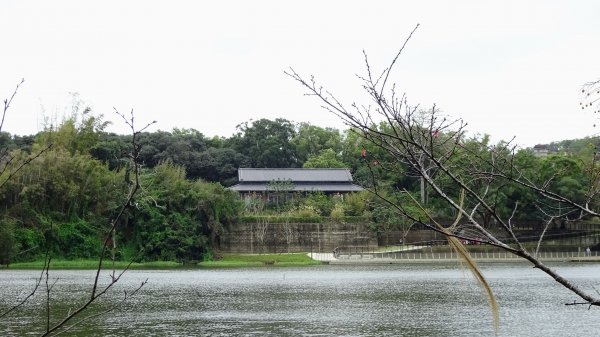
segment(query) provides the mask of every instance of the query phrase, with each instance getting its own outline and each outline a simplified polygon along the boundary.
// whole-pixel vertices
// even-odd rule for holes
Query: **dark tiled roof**
[[[326,169],[286,169],[256,168],[240,168],[238,171],[238,176],[240,183],[245,182],[268,182],[280,180],[286,181],[288,180],[293,183],[306,182],[352,182],[352,177],[349,170],[344,168]]]
[[[303,183],[299,184],[293,184],[291,187],[290,192],[309,192],[313,191],[330,192],[355,192],[362,191],[363,187],[349,183],[342,183],[338,184],[332,183]],[[240,192],[265,192],[270,190],[269,185],[264,183],[241,183],[231,187],[231,189]]]
[[[289,191],[294,192],[309,192],[313,191],[330,192],[354,192],[363,190],[363,188],[352,183],[352,177],[349,170],[344,168],[326,169],[302,169],[298,168],[292,169],[250,168],[238,168],[239,184],[231,187],[231,189],[239,192],[266,192],[274,190],[269,183],[278,181],[285,182],[290,182]]]

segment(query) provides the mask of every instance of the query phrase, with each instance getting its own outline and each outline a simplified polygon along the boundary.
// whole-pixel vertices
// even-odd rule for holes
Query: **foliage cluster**
[[[433,190],[421,188],[417,174],[396,161],[389,153],[365,140],[353,128],[342,132],[305,123],[295,124],[284,119],[249,121],[238,126],[238,133],[229,138],[208,138],[194,129],[175,129],[171,132],[146,132],[141,134],[142,190],[119,228],[115,239],[119,257],[146,260],[200,261],[218,245],[220,236],[241,216],[244,221],[266,216],[297,222],[351,222],[366,218],[373,231],[406,230],[412,223],[366,192],[339,197],[315,193],[304,195],[288,195],[283,184],[273,192],[280,195],[276,204],[263,203],[259,198],[246,200],[243,206],[234,193],[224,187],[236,182],[237,167],[349,167],[358,184],[377,189],[419,218],[421,210],[413,205],[413,199],[425,198],[427,211],[441,219],[451,219],[456,215]],[[122,200],[131,173],[125,155],[130,150],[127,137],[104,132],[107,124],[78,103],[72,115],[60,124],[50,125],[36,136],[21,137],[0,132],[0,148],[8,150],[16,162],[50,143],[54,146],[28,165],[0,188],[1,217],[0,222],[0,263],[35,259],[48,250],[61,258],[83,258],[96,256],[98,247],[113,213]],[[541,158],[530,149],[520,149],[514,155],[515,164],[536,183],[551,181],[547,188],[577,201],[584,200],[590,174],[588,168],[597,153],[593,138],[552,143],[557,152]],[[533,221],[540,218],[540,210],[536,205],[537,196],[529,189],[513,185],[490,185],[488,194],[494,195],[493,211],[523,221]],[[492,145],[486,135],[462,139],[461,151],[450,159],[452,167],[468,168],[476,158],[491,157],[505,144]],[[495,225],[490,212],[479,207],[475,216],[487,226]],[[440,175],[438,183],[451,195],[458,196],[459,192]],[[381,124],[377,128],[386,132],[389,126]],[[513,206],[517,200],[520,206],[515,210]]]
[[[123,202],[132,169],[121,161],[103,161],[93,156],[106,135],[103,130],[106,124],[101,121],[101,116],[91,117],[86,109],[83,116],[75,115],[56,126],[50,126],[36,136],[30,146],[20,148],[8,134],[3,134],[1,148],[10,150],[10,159],[4,165],[23,161],[29,154],[51,143],[52,147],[25,166],[9,179],[4,177],[0,190],[0,263],[40,259],[47,253],[56,258],[69,259],[97,258],[116,210]],[[111,243],[116,249],[116,259],[191,261],[202,260],[204,255],[210,252],[225,229],[236,221],[240,207],[239,196],[218,183],[187,179],[185,168],[166,159],[151,168],[145,168],[140,177],[143,188],[129,208]]]

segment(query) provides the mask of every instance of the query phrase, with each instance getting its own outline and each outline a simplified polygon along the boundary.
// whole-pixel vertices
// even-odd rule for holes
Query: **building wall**
[[[318,252],[331,252],[336,248],[365,249],[377,247],[377,237],[362,224],[322,223],[273,223],[257,221],[252,223],[241,223],[237,225],[227,233],[223,234],[220,241],[220,248],[222,252],[255,253]]]

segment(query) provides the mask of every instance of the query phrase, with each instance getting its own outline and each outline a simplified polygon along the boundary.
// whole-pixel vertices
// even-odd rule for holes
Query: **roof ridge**
[[[350,170],[350,168],[239,168],[239,170]]]

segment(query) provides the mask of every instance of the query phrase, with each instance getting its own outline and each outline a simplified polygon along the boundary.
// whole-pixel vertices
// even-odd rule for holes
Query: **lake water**
[[[456,265],[447,264],[405,265],[341,266],[329,265],[297,268],[239,269],[155,271],[129,271],[112,294],[98,303],[97,307],[105,307],[117,301],[124,290],[133,288],[147,278],[148,283],[139,294],[129,300],[118,310],[85,323],[65,335],[72,336],[382,336],[494,336],[489,307],[482,291],[467,272]],[[600,309],[583,306],[564,306],[577,298],[547,276],[525,264],[482,264],[482,269],[495,291],[500,307],[500,325],[498,336],[600,336]],[[58,279],[51,294],[56,319],[86,296],[93,274],[89,271],[52,271],[51,278]],[[0,322],[0,336],[37,335],[43,330],[43,295],[41,291],[27,306]],[[38,272],[0,270],[0,310],[8,306],[33,285]],[[600,264],[565,264],[552,266],[585,289],[594,292],[593,286],[600,290]]]

